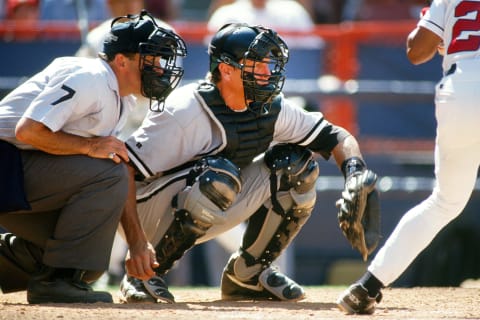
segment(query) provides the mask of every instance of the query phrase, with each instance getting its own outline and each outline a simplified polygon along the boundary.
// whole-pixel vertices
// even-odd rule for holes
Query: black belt
[[[445,74],[445,76],[447,76],[453,74],[456,70],[457,66],[454,62],[454,64],[452,64],[450,68]]]

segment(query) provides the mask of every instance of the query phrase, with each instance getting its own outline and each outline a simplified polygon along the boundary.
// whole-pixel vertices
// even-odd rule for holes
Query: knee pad
[[[228,209],[236,199],[237,194],[241,191],[242,184],[240,173],[240,169],[227,159],[220,157],[208,157],[199,161],[192,171],[192,173],[195,177],[192,185],[187,187],[177,195],[177,203],[175,208],[188,211],[194,219],[197,219],[204,223],[211,224],[221,224],[225,222],[225,216],[224,211]]]
[[[182,257],[187,250],[194,246],[196,239],[201,238],[212,225],[224,223],[226,219],[224,211],[230,207],[235,200],[242,186],[239,168],[227,159],[220,157],[207,157],[199,161],[190,172],[187,181],[187,187],[174,197],[172,205],[174,209],[174,219],[160,241],[155,248],[160,267],[155,270],[158,275],[163,275],[172,267],[175,262]]]
[[[290,189],[294,189],[298,194],[306,193],[313,189],[317,178],[319,174],[319,168],[318,164],[313,158],[313,154],[309,149],[293,144],[280,144],[274,146],[266,152],[264,160],[267,166],[271,171],[281,175],[279,191],[284,191]]]

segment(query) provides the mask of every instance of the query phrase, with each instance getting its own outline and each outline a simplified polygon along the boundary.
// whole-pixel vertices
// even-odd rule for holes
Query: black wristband
[[[356,172],[365,170],[367,166],[366,165],[364,161],[361,158],[357,157],[350,157],[352,158],[345,159],[342,164],[341,166],[341,170],[345,178],[351,175]]]

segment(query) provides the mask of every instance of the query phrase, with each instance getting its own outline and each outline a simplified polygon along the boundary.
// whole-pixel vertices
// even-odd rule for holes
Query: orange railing
[[[328,72],[341,80],[355,79],[358,71],[357,50],[358,45],[363,42],[379,41],[384,42],[404,42],[408,33],[417,23],[413,20],[391,22],[387,21],[363,22],[351,22],[339,24],[319,25],[309,35],[315,35],[324,39],[327,45],[327,58],[332,51],[335,55],[335,59],[327,59],[328,63],[325,67]],[[50,22],[24,23],[4,21],[0,23],[0,38],[6,41],[27,41],[35,39],[80,39],[80,32],[74,22]],[[180,35],[188,42],[201,43],[208,33],[205,23],[187,22],[171,22]],[[303,33],[295,33],[278,30],[282,35],[306,35]],[[92,23],[91,27],[96,26]]]
[[[318,25],[309,36],[314,35],[323,39],[325,43],[323,58],[323,72],[333,75],[341,81],[346,81],[350,79],[357,79],[360,66],[358,51],[359,46],[364,43],[379,43],[389,45],[393,44],[403,46],[408,33],[416,26],[416,20],[405,20],[403,21],[393,21],[353,22],[331,25]],[[72,40],[79,41],[81,34],[75,22],[58,22],[16,23],[4,21],[0,23],[0,41],[29,41],[41,39],[52,40]],[[354,134],[358,133],[357,122],[357,108],[354,100],[344,96],[325,97],[322,101],[322,111],[334,122],[345,127]],[[171,22],[178,33],[184,38],[187,43],[196,44],[203,44],[204,40],[208,33],[205,23],[191,22]],[[428,139],[424,140],[417,139],[413,141],[407,140],[394,141],[397,147],[403,150],[431,151],[433,147],[433,141]],[[379,138],[366,141],[364,149],[376,152],[391,149],[385,147],[391,145],[392,141]],[[294,33],[277,30],[281,35],[296,36],[305,36],[305,33]]]

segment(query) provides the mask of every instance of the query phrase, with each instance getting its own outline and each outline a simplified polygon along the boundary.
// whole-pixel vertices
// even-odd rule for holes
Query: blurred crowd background
[[[427,2],[423,0],[297,0],[291,0],[303,6],[315,24],[336,23],[349,20],[396,19],[406,19],[418,17],[419,11]],[[110,15],[107,4],[108,0],[85,0],[81,1],[73,0],[0,0],[0,18],[12,20],[73,20],[77,19],[78,2],[82,2],[88,11],[89,20],[100,21],[107,19]],[[236,2],[250,0],[145,0],[145,7],[159,18],[168,21],[207,21],[219,7]],[[285,0],[270,0],[270,2],[279,2]]]
[[[25,78],[31,76],[59,55],[85,55],[89,31],[114,17],[144,7],[157,18],[172,26],[186,39],[189,53],[184,62],[186,82],[202,78],[207,68],[206,38],[225,22],[242,20],[254,24],[262,24],[282,31],[301,32],[286,39],[292,50],[284,90],[287,95],[300,101],[308,109],[319,109],[331,120],[345,127],[358,136],[368,163],[380,176],[379,187],[381,193],[384,240],[388,236],[403,213],[430,193],[433,180],[433,154],[435,123],[433,100],[434,86],[441,75],[440,56],[422,66],[411,66],[404,55],[406,34],[415,26],[422,8],[428,3],[424,0],[155,0],[0,0],[0,99]],[[303,285],[349,284],[363,272],[365,264],[356,252],[350,248],[337,227],[335,203],[343,186],[343,179],[333,163],[321,161],[317,203],[314,213],[281,262],[289,275]],[[477,188],[462,216],[440,233],[433,245],[420,256],[394,285],[399,286],[456,286],[466,279],[480,277],[480,252],[476,246],[480,241],[480,194]],[[233,234],[194,248],[181,261],[178,268],[169,273],[171,285],[218,285],[220,275],[229,253],[237,248],[241,233],[236,229]],[[39,30],[38,25],[50,22],[65,22],[81,30],[73,35],[55,37],[65,26]],[[111,277],[121,277],[121,263],[112,258]],[[203,33],[201,38],[195,32]],[[136,120],[141,121],[142,113]]]

